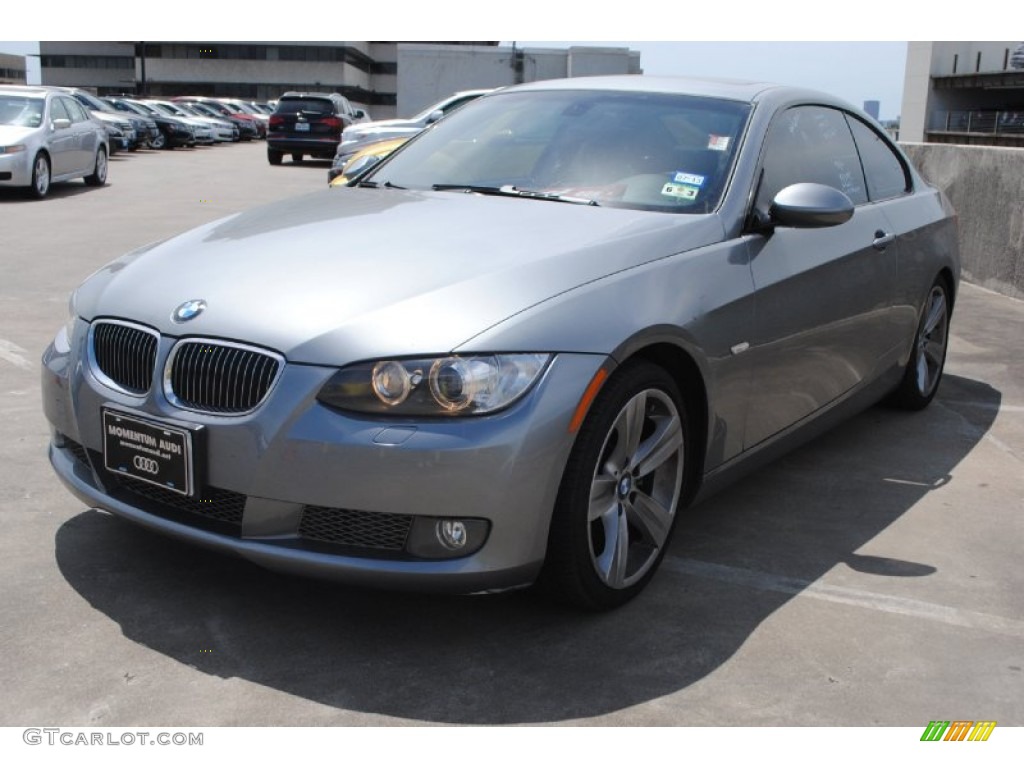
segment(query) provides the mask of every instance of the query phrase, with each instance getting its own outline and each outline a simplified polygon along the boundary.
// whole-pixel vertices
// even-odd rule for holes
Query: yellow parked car
[[[350,155],[336,157],[334,164],[329,171],[329,186],[344,186],[356,175],[365,171],[375,165],[408,140],[409,136],[386,139],[364,146]]]

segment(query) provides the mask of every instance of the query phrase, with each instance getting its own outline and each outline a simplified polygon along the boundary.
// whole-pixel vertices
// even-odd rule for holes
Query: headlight
[[[318,399],[325,404],[342,409],[377,414],[420,416],[487,414],[505,408],[526,393],[543,371],[552,355],[533,353],[469,356],[450,356],[401,360],[383,360],[354,364],[338,371],[319,392]]]
[[[6,146],[0,146],[0,154],[13,154],[23,152],[27,149],[27,145],[8,145]]]
[[[70,350],[74,329],[77,319],[77,313],[75,303],[76,296],[72,292],[68,302],[68,317],[64,325],[59,329],[53,342],[56,351],[61,354],[67,354]]]

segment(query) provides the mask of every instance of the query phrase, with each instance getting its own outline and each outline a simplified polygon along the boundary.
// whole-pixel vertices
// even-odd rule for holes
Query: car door
[[[73,172],[82,172],[92,170],[95,160],[95,149],[97,145],[97,130],[105,130],[96,125],[84,108],[73,98],[61,96],[61,100],[72,122],[71,128],[73,135]]]
[[[64,101],[61,97],[55,96],[50,100],[50,133],[48,142],[51,159],[51,172],[53,177],[58,177],[75,171],[76,156],[75,135],[74,127]],[[67,121],[59,126],[56,121]]]
[[[747,449],[808,417],[871,378],[898,343],[892,331],[892,306],[897,267],[895,235],[882,209],[869,201],[861,163],[845,114],[836,108],[803,104],[783,111],[774,118],[763,149],[755,208],[765,217],[777,192],[793,183],[814,181],[843,191],[855,205],[853,217],[840,225],[818,228],[775,227],[771,232],[750,241],[752,274],[755,286],[755,330],[750,351],[753,381],[744,445]]]

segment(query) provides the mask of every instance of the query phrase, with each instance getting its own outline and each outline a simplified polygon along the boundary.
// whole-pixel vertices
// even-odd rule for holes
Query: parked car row
[[[79,87],[0,85],[0,186],[24,187],[36,198],[46,197],[53,182],[84,178],[91,184],[105,184],[108,158],[119,151],[133,151],[140,148],[164,149],[265,138],[271,110],[268,106],[234,100],[197,96],[182,96],[169,99],[151,99],[122,96],[100,97]]]

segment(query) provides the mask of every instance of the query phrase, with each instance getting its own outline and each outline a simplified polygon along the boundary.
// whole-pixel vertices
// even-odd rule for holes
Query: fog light
[[[453,550],[458,550],[464,548],[467,542],[467,532],[465,524],[459,520],[454,520],[446,519],[438,521],[435,527],[435,533],[439,542],[448,549]]]
[[[471,518],[455,519],[451,518],[415,517],[406,544],[406,552],[416,557],[441,560],[466,557],[475,553],[483,546],[488,537],[490,525],[487,520]]]

